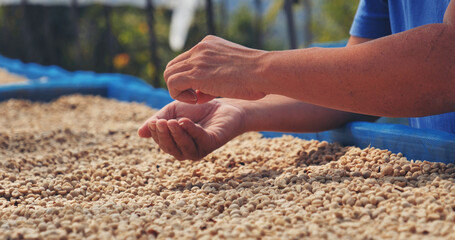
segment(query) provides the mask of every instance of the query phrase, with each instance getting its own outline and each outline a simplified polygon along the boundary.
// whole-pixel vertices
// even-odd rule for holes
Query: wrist
[[[317,58],[321,48],[314,47],[314,48],[299,49],[280,51],[273,51],[265,52],[258,60],[259,69],[258,74],[258,78],[261,82],[256,82],[259,90],[266,95],[281,95],[294,98],[298,97],[301,92],[300,90],[305,84],[305,79],[311,79],[310,73],[311,75],[320,70],[313,67],[315,58]]]
[[[256,101],[243,100],[239,99],[227,98],[216,99],[223,103],[228,104],[237,109],[239,117],[238,127],[235,130],[239,135],[247,132],[254,131],[258,131],[257,124],[258,126],[258,113],[254,106]]]
[[[273,64],[273,59],[277,53],[276,51],[263,51],[256,59],[255,61],[257,65],[254,77],[252,78],[254,87],[257,91],[261,93],[265,96],[273,94],[274,85],[273,80],[274,79],[273,75],[275,70]]]

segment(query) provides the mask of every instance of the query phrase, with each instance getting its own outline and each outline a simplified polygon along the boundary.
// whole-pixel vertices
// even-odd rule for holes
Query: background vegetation
[[[111,7],[99,5],[81,6],[74,8],[59,6],[46,7],[36,5],[0,6],[0,54],[7,57],[20,59],[26,62],[34,62],[46,65],[57,65],[69,70],[88,70],[98,72],[116,72],[137,76],[164,88],[162,76],[166,63],[179,54],[169,49],[168,38],[171,14],[170,10],[157,7],[151,10],[132,7]],[[198,10],[190,30],[184,51],[192,47],[212,30],[217,35],[240,44],[255,48],[270,50],[280,50],[294,47],[305,47],[314,42],[337,41],[348,38],[349,29],[359,0],[309,0],[291,1],[290,8],[294,21],[295,46],[289,40],[288,22],[286,20],[286,1],[252,0],[242,1],[233,8],[229,8],[228,0],[213,1],[213,29],[208,29],[206,9]],[[156,38],[156,51],[152,52],[150,37],[150,16],[146,11],[153,11],[153,25]]]

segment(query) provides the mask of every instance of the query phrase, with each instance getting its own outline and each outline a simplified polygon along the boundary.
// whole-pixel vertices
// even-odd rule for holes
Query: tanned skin
[[[170,94],[176,101],[166,106],[144,123],[138,130],[139,136],[154,139],[163,150],[179,159],[200,159],[240,134],[251,131],[311,132],[332,129],[354,120],[373,121],[379,116],[402,117],[416,117],[455,111],[455,1],[451,1],[445,13],[443,23],[426,25],[403,32],[374,40],[352,36],[346,47],[333,49],[313,48],[283,51],[264,51],[247,48],[214,36],[207,37],[190,50],[178,56],[168,64],[164,74]],[[214,100],[215,96],[224,98]]]

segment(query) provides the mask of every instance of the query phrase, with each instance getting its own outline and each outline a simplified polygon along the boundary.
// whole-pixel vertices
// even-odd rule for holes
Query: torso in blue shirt
[[[349,34],[353,36],[368,38],[379,38],[384,36],[401,32],[424,25],[434,23],[442,23],[444,14],[451,0],[361,0]],[[455,112],[444,114],[420,118],[410,118],[410,126],[421,128],[430,128],[447,131],[455,133]]]
[[[354,36],[369,38],[377,38],[404,31],[427,24],[436,23],[442,23],[444,14],[449,4],[450,0],[365,0],[361,0],[351,29],[350,34]]]

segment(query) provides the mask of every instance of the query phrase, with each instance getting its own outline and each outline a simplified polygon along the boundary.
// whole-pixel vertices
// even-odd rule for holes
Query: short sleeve
[[[353,36],[375,39],[391,34],[391,29],[389,15],[389,11],[387,1],[381,0],[361,0],[358,7],[353,23],[350,30],[350,34]]]

